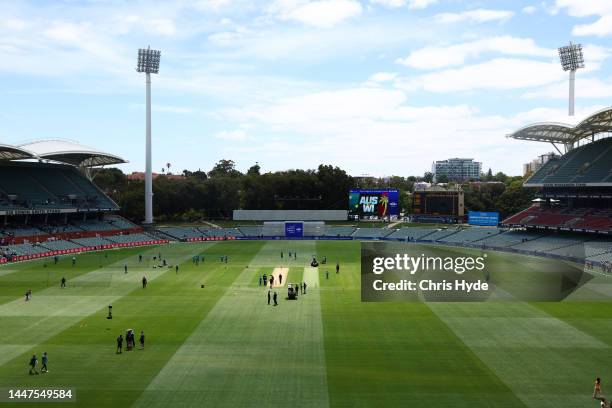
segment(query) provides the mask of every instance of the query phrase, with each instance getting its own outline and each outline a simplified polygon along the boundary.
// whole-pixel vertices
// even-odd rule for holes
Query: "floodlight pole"
[[[570,116],[574,116],[574,110],[575,88],[575,77],[576,71],[577,70],[573,69],[569,71],[569,90],[568,111],[568,115]]]
[[[153,200],[152,177],[152,157],[151,122],[151,73],[159,73],[160,50],[151,50],[149,46],[147,49],[139,49],[138,54],[138,60],[136,70],[138,72],[144,72],[146,75],[146,147],[145,184],[145,216],[144,225],[150,227],[153,223]]]
[[[146,158],[145,181],[145,224],[149,225],[153,224],[153,202],[152,179],[152,152],[151,129],[151,76],[149,72],[146,72]]]

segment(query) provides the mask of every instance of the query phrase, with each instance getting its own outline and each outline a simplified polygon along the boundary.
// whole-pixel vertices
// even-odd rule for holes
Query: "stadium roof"
[[[569,124],[550,122],[533,124],[522,128],[507,136],[507,137],[522,140],[528,140],[546,142],[567,144],[571,145],[581,140],[592,136],[599,133],[612,133],[612,107],[608,107],[589,116],[575,126]]]
[[[14,160],[27,159],[31,159],[37,157],[33,153],[29,151],[16,146],[12,146],[4,144],[0,144],[0,160]]]
[[[37,158],[55,161],[81,167],[90,167],[126,163],[127,161],[120,157],[112,154],[103,152],[90,147],[85,146],[73,141],[65,140],[41,140],[17,146],[25,151],[31,151]]]

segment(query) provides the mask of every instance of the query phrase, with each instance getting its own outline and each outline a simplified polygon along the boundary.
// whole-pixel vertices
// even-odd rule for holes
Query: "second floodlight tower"
[[[561,64],[564,71],[569,71],[569,99],[568,112],[569,116],[574,116],[574,104],[575,82],[575,74],[577,70],[584,67],[584,59],[581,44],[573,44],[571,41],[568,46],[560,47],[558,50]]]
[[[145,181],[145,216],[144,225],[153,225],[153,202],[152,179],[152,153],[151,130],[151,74],[158,74],[160,61],[161,51],[157,50],[151,50],[149,46],[147,49],[138,49],[138,58],[136,72],[144,72],[146,75],[146,158]]]

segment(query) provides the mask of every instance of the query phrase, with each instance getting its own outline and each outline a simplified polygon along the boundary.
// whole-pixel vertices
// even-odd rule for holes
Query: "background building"
[[[546,154],[542,155],[535,159],[530,162],[523,165],[523,175],[533,174],[537,171],[552,158],[557,157],[556,153],[551,152]]]
[[[432,174],[433,172],[435,182],[441,182],[439,177],[445,174],[449,181],[463,182],[470,179],[479,180],[481,172],[482,164],[481,162],[475,162],[474,159],[464,158],[450,158],[450,159],[439,161],[435,161],[432,166]]]

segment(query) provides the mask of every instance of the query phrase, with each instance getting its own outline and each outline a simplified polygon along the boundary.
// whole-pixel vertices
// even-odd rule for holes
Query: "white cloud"
[[[403,7],[407,5],[411,9],[423,9],[438,2],[438,0],[369,0],[373,4],[377,4],[382,5],[386,7],[393,8],[398,8]]]
[[[595,15],[599,15],[612,14],[612,3],[608,0],[556,0],[555,5],[556,9],[567,9],[568,14],[575,17],[585,17]]]
[[[350,0],[319,0],[310,2],[302,0],[276,0],[269,8],[269,12],[282,20],[291,20],[300,22],[307,25],[323,28],[331,27],[343,21],[360,15],[362,11],[362,6],[358,1]]]
[[[422,69],[434,69],[462,65],[464,64],[467,58],[476,58],[485,53],[498,53],[506,55],[519,55],[549,57],[553,58],[556,54],[556,50],[547,49],[537,46],[534,40],[529,38],[520,38],[508,36],[502,36],[482,39],[465,43],[446,46],[435,46],[422,48],[412,52],[408,57],[396,60],[399,63],[413,68]]]
[[[194,3],[194,7],[197,9],[207,11],[218,11],[231,5],[233,0],[201,0]]]
[[[521,11],[525,14],[532,14],[536,12],[537,11],[537,7],[533,6],[527,6],[523,7]]]
[[[572,34],[576,36],[597,36],[601,37],[606,36],[612,34],[612,14],[608,15],[605,15],[601,17],[594,23],[578,25],[574,26],[572,30]]]
[[[566,76],[560,68],[558,62],[543,62],[521,59],[499,58],[488,61],[455,69],[444,70],[406,79],[397,79],[396,84],[399,88],[408,90],[423,89],[430,92],[440,93],[479,90],[508,90],[533,87],[545,85],[558,81]]]
[[[575,17],[580,17],[599,16],[597,20],[591,23],[581,24],[575,25],[572,30],[572,34],[576,36],[595,36],[602,37],[612,35],[612,1],[606,0],[556,0],[555,7],[557,10],[566,9],[568,14]]]
[[[374,88],[350,88],[335,91],[307,93],[291,98],[282,98],[265,105],[244,107],[226,113],[229,119],[248,121],[253,127],[265,129],[267,137],[256,144],[228,146],[227,150],[235,160],[249,162],[256,156],[260,162],[275,163],[277,167],[311,168],[319,164],[321,152],[325,152],[330,162],[339,163],[352,174],[368,173],[380,176],[392,174],[418,174],[428,169],[433,158],[465,155],[483,161],[486,167],[512,174],[520,174],[521,164],[550,149],[542,144],[508,140],[504,136],[529,123],[564,119],[565,109],[536,109],[505,116],[481,114],[478,109],[468,105],[409,106],[405,93],[397,90]],[[363,160],[364,145],[376,155],[376,151],[384,152],[384,166],[380,166],[380,160]],[[593,107],[578,109],[578,117],[593,110]],[[287,160],[287,151],[300,152]],[[512,157],[512,160],[499,161],[499,157]]]
[[[507,10],[477,9],[472,10],[456,13],[442,13],[435,15],[435,18],[438,22],[446,24],[464,22],[486,23],[487,22],[498,21],[502,22],[514,17],[514,12]]]
[[[386,82],[394,80],[397,76],[397,73],[387,72],[380,72],[370,76],[369,81],[378,82]]]
[[[576,98],[581,99],[607,99],[612,98],[612,79],[604,80],[596,78],[581,78],[578,76],[576,83]],[[568,98],[568,85],[567,80],[564,80],[526,93],[522,96],[529,99],[537,98],[544,99],[559,99],[563,100]]]
[[[232,141],[244,141],[248,139],[249,139],[249,137],[247,133],[243,130],[239,129],[235,130],[229,131],[222,131],[215,134],[214,137],[218,139]]]
[[[136,30],[153,35],[170,37],[176,35],[177,29],[174,20],[167,18],[146,18],[136,15],[123,15],[118,17],[113,21],[114,25],[113,29],[119,34],[126,34],[131,33]]]

